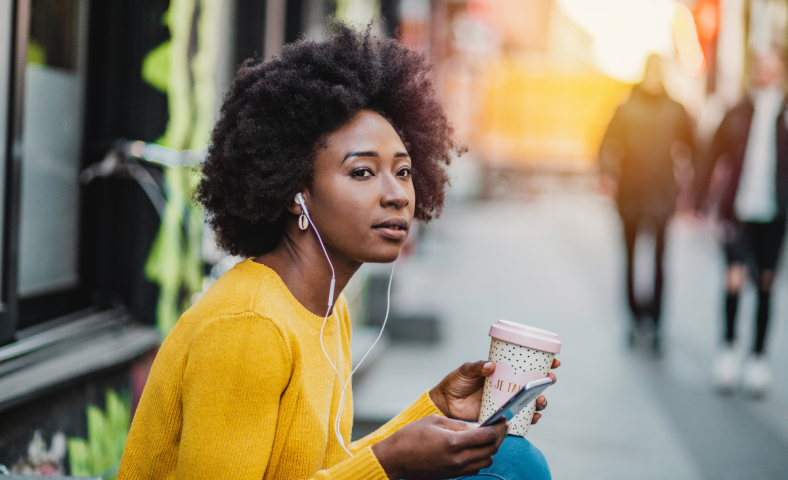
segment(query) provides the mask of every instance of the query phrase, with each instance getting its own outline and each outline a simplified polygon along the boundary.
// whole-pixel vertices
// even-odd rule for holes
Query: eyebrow
[[[380,156],[377,152],[373,151],[355,151],[347,154],[343,159],[340,165],[344,163],[348,158],[355,157],[372,157],[379,158]],[[398,152],[393,156],[396,158],[408,158],[411,156],[405,152]]]

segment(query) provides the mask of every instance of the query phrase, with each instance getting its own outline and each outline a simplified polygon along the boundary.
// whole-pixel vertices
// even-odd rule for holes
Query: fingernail
[[[547,400],[545,400],[542,404],[542,408],[546,408],[547,404]]]
[[[511,422],[507,421],[506,420],[507,433],[511,431],[512,426]]]
[[[493,365],[495,363],[490,361],[483,364],[483,368],[486,369],[491,368]]]

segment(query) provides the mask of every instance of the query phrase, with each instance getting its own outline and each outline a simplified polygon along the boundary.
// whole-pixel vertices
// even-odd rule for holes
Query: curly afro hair
[[[416,194],[415,218],[427,222],[441,213],[448,181],[446,170],[453,152],[462,150],[429,78],[430,66],[424,55],[409,49],[394,40],[373,36],[368,28],[361,32],[336,21],[329,24],[328,39],[320,41],[299,41],[283,48],[281,56],[266,62],[248,60],[243,63],[224,100],[196,193],[197,200],[205,207],[209,223],[215,230],[219,246],[229,253],[249,257],[261,255],[273,249],[280,240],[284,228],[286,207],[292,203],[295,193],[312,184],[314,156],[326,135],[338,129],[362,109],[378,112],[393,125],[411,156],[413,181]]]

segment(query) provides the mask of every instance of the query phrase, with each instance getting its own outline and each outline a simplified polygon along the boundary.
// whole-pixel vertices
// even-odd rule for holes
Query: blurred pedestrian
[[[724,247],[727,258],[724,341],[714,366],[714,379],[718,388],[728,391],[736,387],[741,375],[742,362],[735,349],[737,312],[740,294],[749,270],[758,290],[755,336],[752,353],[745,366],[743,388],[752,395],[763,395],[771,383],[771,374],[764,352],[770,313],[770,301],[776,268],[786,228],[786,212],[788,208],[788,131],[786,127],[784,86],[785,78],[785,61],[780,50],[773,49],[765,53],[754,56],[750,69],[751,89],[748,95],[724,117],[715,135],[704,165],[704,172],[698,176],[698,193],[701,201],[707,197],[709,179],[716,163],[721,159],[728,163],[729,177],[722,191],[719,212],[724,228]]]
[[[647,58],[643,81],[634,87],[628,100],[619,107],[607,129],[600,151],[601,185],[603,190],[615,198],[622,222],[626,247],[626,292],[631,314],[628,338],[630,345],[634,345],[639,328],[649,326],[646,319],[650,318],[652,328],[651,347],[658,354],[661,350],[660,323],[664,277],[663,258],[666,239],[666,227],[675,210],[679,189],[674,173],[674,153],[683,151],[690,156],[694,148],[693,125],[683,106],[667,96],[662,79],[662,60],[656,54]],[[653,292],[650,301],[644,302],[637,298],[634,286],[634,252],[637,239],[648,228],[655,239]]]

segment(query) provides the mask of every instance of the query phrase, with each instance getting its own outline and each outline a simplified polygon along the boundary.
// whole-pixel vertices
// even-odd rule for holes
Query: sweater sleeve
[[[183,374],[183,426],[178,455],[176,478],[247,479],[259,480],[264,476],[270,460],[276,431],[280,397],[289,383],[292,363],[287,344],[277,326],[269,320],[250,313],[215,319],[201,330],[191,345]],[[354,456],[329,469],[314,473],[314,479],[353,479],[362,478],[387,480],[387,476],[372,452],[370,447],[354,452]]]
[[[270,458],[276,430],[280,397],[289,382],[292,363],[287,344],[277,326],[269,320],[251,313],[216,318],[203,327],[193,340],[184,367],[182,381],[183,420],[175,478],[194,478],[195,472],[202,478],[260,479],[264,475]]]
[[[415,421],[433,414],[443,415],[430,397],[429,392],[425,392],[412,404],[406,409],[374,432],[350,444],[350,450],[355,455],[357,451],[361,451],[372,446],[395,432],[404,426]]]
[[[417,401],[373,433],[351,444],[349,448],[354,456],[327,470],[317,472],[311,480],[346,479],[354,479],[359,478],[370,479],[387,480],[388,477],[371,450],[371,446],[395,432],[403,426],[432,414],[442,415],[440,411],[430,398],[429,393],[425,392]]]

